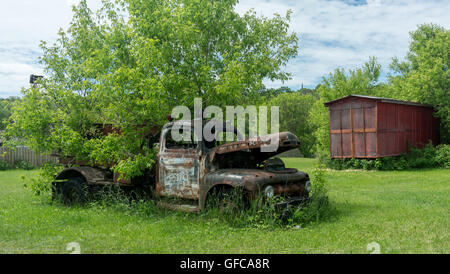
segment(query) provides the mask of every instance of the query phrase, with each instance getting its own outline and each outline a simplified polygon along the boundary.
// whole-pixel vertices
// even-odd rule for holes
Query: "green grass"
[[[92,206],[83,208],[69,208],[59,205],[51,205],[47,199],[33,197],[29,190],[23,188],[20,175],[32,176],[38,172],[17,170],[0,172],[0,253],[69,253],[65,246],[70,242],[79,242],[82,253],[367,253],[367,243],[379,242],[382,253],[449,253],[449,214],[450,170],[428,169],[409,171],[328,171],[327,176],[330,200],[337,210],[332,218],[305,226],[300,229],[283,228],[271,229],[237,229],[215,219],[197,215],[177,212],[165,212],[156,214],[135,214],[130,210],[111,207]],[[310,172],[314,169],[315,160],[305,159],[285,159],[287,166]]]

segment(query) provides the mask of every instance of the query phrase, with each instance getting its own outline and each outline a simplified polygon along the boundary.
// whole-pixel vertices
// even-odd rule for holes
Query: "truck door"
[[[198,199],[199,195],[200,165],[201,147],[199,144],[190,132],[188,133],[191,137],[189,141],[184,140],[180,141],[175,141],[173,137],[171,128],[167,128],[162,132],[159,152],[157,157],[158,165],[158,172],[156,188],[157,193],[162,196],[175,197],[193,199]]]

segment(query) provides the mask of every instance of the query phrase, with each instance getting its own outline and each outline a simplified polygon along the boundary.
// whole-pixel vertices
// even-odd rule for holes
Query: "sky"
[[[252,8],[259,14],[270,17],[275,13],[284,15],[288,9],[292,10],[290,30],[299,36],[299,55],[288,63],[284,70],[292,73],[292,79],[283,83],[276,81],[264,81],[265,86],[274,88],[285,86],[296,89],[302,86],[312,88],[319,84],[322,78],[337,68],[354,69],[360,66],[372,56],[376,57],[383,68],[385,76],[393,57],[403,58],[407,52],[410,39],[409,32],[415,30],[420,23],[436,23],[448,29],[450,25],[450,1],[446,0],[299,0],[241,0],[235,9],[240,15]],[[71,7],[78,0],[1,0],[0,17],[0,97],[19,96],[21,88],[29,86],[29,74],[43,74],[43,68],[38,62],[38,58],[42,53],[39,46],[41,40],[51,43],[56,40],[59,28],[67,29],[72,16]],[[95,10],[100,6],[101,0],[88,0],[88,5]]]

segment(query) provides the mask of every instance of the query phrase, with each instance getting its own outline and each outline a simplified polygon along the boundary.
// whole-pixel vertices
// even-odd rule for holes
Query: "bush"
[[[291,214],[291,218],[287,221],[292,225],[303,225],[312,222],[317,222],[321,220],[325,219],[329,217],[333,214],[335,210],[331,205],[329,201],[328,194],[328,190],[326,185],[324,165],[318,165],[315,169],[312,174],[312,191],[309,203],[305,206],[292,209]]]
[[[441,167],[446,168],[450,168],[450,145],[444,145],[444,144],[436,147],[436,152],[434,158],[436,163]]]
[[[3,160],[0,160],[0,170],[6,170],[14,168],[7,162]]]
[[[27,184],[27,179],[22,175],[22,179],[24,182],[24,188],[30,188],[33,194],[37,196],[48,194],[50,194],[51,190],[51,185],[56,175],[65,167],[62,165],[50,163],[46,163],[40,170],[36,178],[30,178]]]
[[[14,166],[15,168],[20,169],[27,170],[31,170],[35,168],[35,166],[33,166],[30,162],[22,160],[17,160],[19,161],[15,161]]]
[[[381,170],[401,170],[417,168],[434,168],[438,167],[445,168],[450,168],[450,145],[440,145],[434,148],[431,143],[422,148],[411,148],[409,153],[404,155],[374,159],[357,159],[353,158],[349,159],[331,159],[327,153],[322,152],[318,158],[319,162],[323,164],[329,168],[338,170],[347,169]]]
[[[26,161],[20,160],[15,161],[14,165],[9,164],[7,161],[1,160],[0,161],[0,170],[4,170],[17,169],[31,170],[35,168],[32,164]]]

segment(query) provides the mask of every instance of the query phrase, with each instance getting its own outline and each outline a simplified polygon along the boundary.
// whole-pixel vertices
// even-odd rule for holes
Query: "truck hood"
[[[282,132],[280,133],[272,134],[250,139],[242,140],[244,141],[236,141],[218,146],[210,152],[210,161],[214,163],[219,163],[223,161],[232,160],[235,167],[245,167],[250,160],[254,164],[259,164],[272,157],[286,151],[299,147],[300,143],[296,135],[290,132]],[[275,144],[275,149],[271,149],[267,151],[269,149],[268,144]]]

